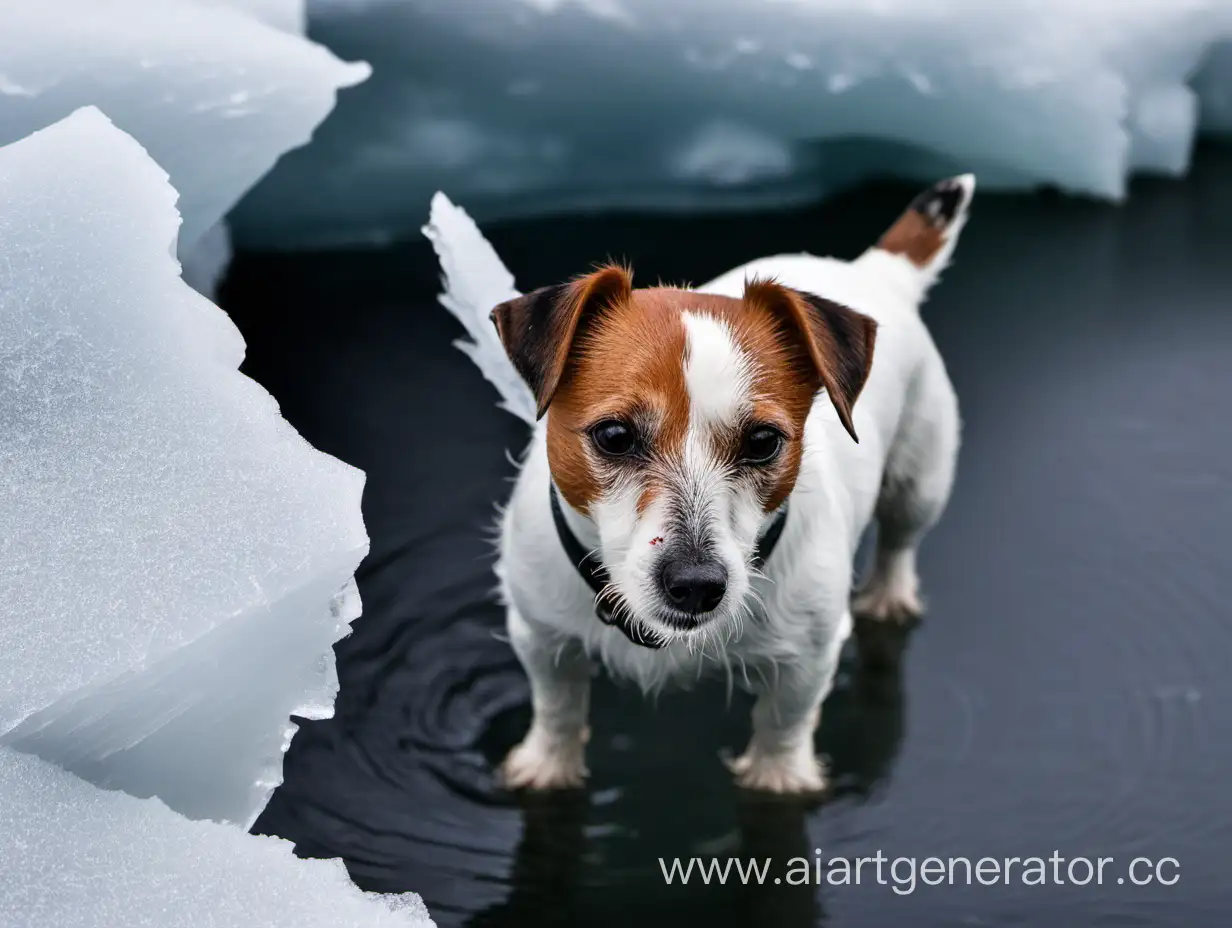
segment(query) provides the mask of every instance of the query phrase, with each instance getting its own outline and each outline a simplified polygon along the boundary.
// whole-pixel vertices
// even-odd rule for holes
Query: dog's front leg
[[[507,755],[501,771],[504,784],[511,789],[525,788],[539,790],[574,788],[582,786],[587,773],[584,754],[589,732],[587,725],[591,674],[590,664],[579,643],[528,623],[511,605],[508,611],[507,624],[512,645],[530,680],[533,719],[528,735]]]
[[[798,655],[758,668],[757,680],[753,685],[757,698],[752,714],[753,732],[746,752],[730,764],[739,785],[748,789],[781,794],[821,793],[826,787],[825,770],[813,747],[813,734],[820,720],[821,705],[832,687],[845,634],[837,633],[801,649]],[[850,618],[846,617],[843,626],[850,628]]]

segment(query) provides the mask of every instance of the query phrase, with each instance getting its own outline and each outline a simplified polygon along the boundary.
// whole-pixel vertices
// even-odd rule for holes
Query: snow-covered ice
[[[171,177],[179,195],[183,224],[179,239],[180,255],[190,255],[200,239],[286,151],[305,142],[334,105],[337,90],[363,80],[370,71],[365,64],[345,64],[324,48],[294,33],[303,27],[303,0],[41,0],[5,3],[0,11],[0,146],[57,121],[82,106],[95,105],[142,144]]]
[[[272,397],[237,371],[245,344],[228,317],[181,281],[173,254],[178,219],[173,189],[139,144],[91,107],[0,151],[0,453],[0,742],[46,758],[100,785],[161,799],[184,815],[250,824],[279,780],[292,715],[319,716],[331,713],[336,685],[331,647],[359,611],[352,575],[368,547],[359,507],[364,474],[312,448],[281,416]]]
[[[446,189],[481,219],[589,208],[699,209],[778,204],[814,198],[875,173],[926,180],[962,171],[977,172],[985,189],[1054,185],[1067,191],[1118,200],[1135,169],[1175,175],[1186,170],[1199,114],[1215,129],[1232,113],[1232,66],[1208,67],[1197,78],[1201,101],[1187,85],[1213,40],[1232,37],[1232,3],[1223,0],[512,0],[318,0],[309,7],[313,36],[344,56],[373,62],[373,79],[349,94],[310,148],[291,153],[239,208],[236,231],[240,243],[313,243],[379,241],[413,232],[434,190]]]
[[[0,794],[3,798],[0,834],[0,924],[4,928],[295,928],[432,928],[432,921],[415,893],[392,897],[366,896],[352,884],[339,860],[296,860],[289,841],[248,835],[234,825],[188,821],[156,801],[100,790],[36,758],[0,748]]]

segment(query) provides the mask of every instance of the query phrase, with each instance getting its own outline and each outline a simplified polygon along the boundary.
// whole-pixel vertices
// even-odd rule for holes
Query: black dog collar
[[[599,558],[585,548],[567,523],[554,482],[550,487],[550,500],[553,519],[558,537],[567,556],[596,596],[595,605],[596,616],[605,624],[618,628],[634,644],[653,649],[661,649],[667,642],[656,633],[645,628],[625,609],[620,609],[619,594],[612,590],[603,591],[607,581],[607,571]],[[754,554],[753,567],[760,568],[770,556],[781,538],[789,509],[785,503],[776,513],[769,527],[759,540]]]

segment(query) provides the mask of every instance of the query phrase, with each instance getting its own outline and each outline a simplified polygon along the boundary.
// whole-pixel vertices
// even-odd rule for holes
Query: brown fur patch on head
[[[562,285],[540,289],[496,307],[491,316],[509,356],[534,393],[540,417],[548,411],[547,442],[550,467],[561,494],[575,508],[586,511],[602,492],[630,472],[609,461],[600,461],[590,445],[590,429],[608,418],[630,423],[645,440],[646,456],[661,465],[680,458],[689,425],[689,396],[685,378],[686,333],[684,312],[712,317],[723,322],[750,365],[752,377],[749,422],[731,424],[728,435],[710,436],[717,460],[736,463],[749,429],[771,425],[787,439],[786,453],[763,473],[773,475],[772,486],[763,487],[767,510],[777,507],[791,490],[798,472],[804,428],[816,391],[824,386],[845,427],[855,437],[851,411],[870,370],[876,325],[871,319],[833,302],[767,281],[749,281],[742,300],[667,286],[634,291],[629,269],[609,265]],[[652,468],[641,478],[638,510],[643,512],[666,487],[665,467]]]
[[[735,342],[751,363],[753,375],[752,392],[752,412],[747,422],[727,435],[720,456],[732,462],[739,461],[748,429],[769,424],[784,435],[784,446],[773,466],[755,472],[754,477],[760,484],[764,511],[769,512],[778,508],[794,488],[801,462],[805,424],[817,393],[822,385],[807,347],[800,335],[769,302],[749,298],[730,301],[715,315],[728,323]]]
[[[854,440],[858,441],[852,417],[854,405],[871,371],[877,324],[871,318],[825,298],[788,288],[770,280],[753,279],[746,283],[744,302],[781,320],[803,346],[843,425]]]
[[[588,430],[606,418],[634,422],[644,432],[653,434],[656,454],[669,455],[683,446],[688,420],[688,401],[683,372],[685,333],[676,299],[669,295],[687,292],[658,288],[633,291],[593,320],[575,342],[551,406],[547,436],[549,463],[558,487],[569,504],[584,511],[620,473],[615,468],[597,469],[589,444]],[[639,504],[644,510],[661,489],[653,480],[644,484]]]
[[[787,443],[776,464],[756,473],[767,511],[778,507],[794,487],[803,447],[804,427],[817,391],[825,386],[849,431],[851,411],[871,364],[874,323],[862,315],[819,298],[764,281],[750,283],[743,299],[666,287],[631,291],[606,302],[601,312],[591,314],[572,342],[552,399],[547,429],[548,461],[560,492],[571,505],[584,512],[606,490],[630,473],[623,464],[601,461],[590,445],[589,431],[608,418],[633,423],[646,442],[649,460],[662,466],[643,468],[637,510],[643,513],[667,488],[671,462],[680,458],[689,426],[689,397],[685,377],[687,336],[682,313],[708,315],[726,324],[735,343],[751,364],[752,410],[747,422],[733,424],[728,434],[712,436],[715,457],[736,467],[748,430],[769,424],[782,433]]]

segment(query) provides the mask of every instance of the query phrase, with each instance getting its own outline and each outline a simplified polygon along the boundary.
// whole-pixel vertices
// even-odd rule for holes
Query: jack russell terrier
[[[751,742],[731,766],[741,787],[777,793],[815,793],[826,785],[812,738],[855,614],[899,622],[920,615],[916,550],[947,504],[961,432],[956,396],[918,308],[952,254],[974,192],[974,177],[965,174],[926,189],[875,245],[852,262],[794,254],[755,260],[698,289],[634,288],[630,270],[612,264],[569,282],[504,301],[490,313],[502,346],[533,394],[538,423],[501,525],[499,574],[512,644],[530,679],[534,723],[500,771],[509,788],[551,789],[581,786],[587,772],[588,702],[593,660],[649,691],[713,668],[739,680],[756,694]],[[853,560],[861,535],[874,518],[878,527],[875,560],[865,585],[852,596]]]

